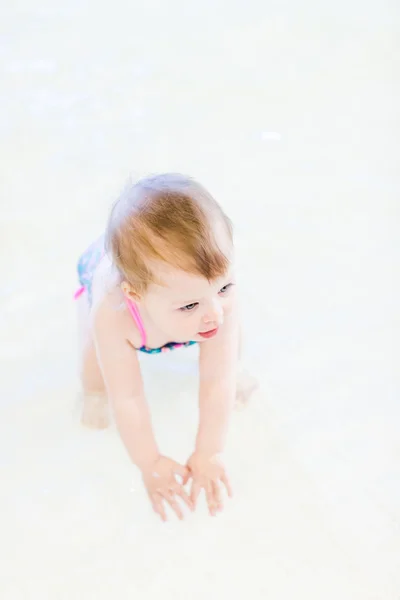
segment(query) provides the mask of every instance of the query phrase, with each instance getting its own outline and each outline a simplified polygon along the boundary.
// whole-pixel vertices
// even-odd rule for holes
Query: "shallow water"
[[[323,10],[318,2],[257,3],[183,2],[114,3],[112,9],[94,2],[21,2],[3,8],[0,29],[0,73],[1,193],[0,240],[1,377],[0,460],[3,486],[0,499],[2,568],[0,594],[3,600],[47,598],[130,598],[135,591],[143,598],[222,598],[247,595],[254,599],[398,599],[400,592],[399,300],[397,283],[399,259],[399,195],[400,15],[396,2],[337,2]],[[245,362],[260,379],[261,388],[248,410],[235,414],[226,457],[237,494],[223,514],[213,520],[201,509],[182,523],[172,520],[164,527],[151,512],[136,473],[126,458],[115,431],[91,432],[80,428],[77,397],[75,312],[71,297],[76,284],[75,265],[77,255],[103,228],[107,210],[130,172],[135,176],[158,170],[179,170],[195,175],[218,197],[235,221],[246,337]],[[191,450],[196,423],[196,352],[193,348],[161,357],[141,357],[158,437],[164,451],[183,461]]]

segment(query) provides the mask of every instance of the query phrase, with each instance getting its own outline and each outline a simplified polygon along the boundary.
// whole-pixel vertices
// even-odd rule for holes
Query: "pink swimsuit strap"
[[[139,312],[138,308],[134,302],[127,298],[126,297],[126,302],[129,310],[139,330],[141,337],[142,347],[146,347],[146,334],[142,319]]]
[[[86,288],[83,286],[82,286],[75,292],[74,297],[75,301],[76,300],[84,293]]]

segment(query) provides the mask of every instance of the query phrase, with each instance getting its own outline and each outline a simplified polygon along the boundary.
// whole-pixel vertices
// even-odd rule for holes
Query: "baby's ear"
[[[131,284],[124,280],[121,284],[121,289],[123,293],[128,299],[133,301],[135,302],[139,302],[140,300],[140,295],[135,292]]]

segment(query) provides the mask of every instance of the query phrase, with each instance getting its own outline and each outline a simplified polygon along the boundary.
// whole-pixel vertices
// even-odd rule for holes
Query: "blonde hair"
[[[135,292],[140,295],[144,293],[150,283],[155,282],[162,285],[162,281],[157,281],[151,269],[151,261],[161,261],[190,273],[200,275],[211,281],[223,275],[229,266],[229,259],[218,245],[216,238],[216,227],[221,224],[225,229],[231,242],[233,242],[232,225],[230,220],[216,201],[197,181],[180,174],[169,173],[146,177],[134,184],[129,184],[116,202],[111,212],[106,232],[106,248],[122,278],[131,284]]]

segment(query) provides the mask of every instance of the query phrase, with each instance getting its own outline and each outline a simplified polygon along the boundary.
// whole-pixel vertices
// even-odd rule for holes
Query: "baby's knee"
[[[108,400],[106,394],[101,394],[83,393],[82,397],[83,401],[83,404],[81,421],[84,426],[94,429],[104,429],[108,427],[110,423],[110,410]]]
[[[245,406],[248,402],[250,398],[254,391],[258,389],[258,382],[256,378],[251,375],[242,368],[238,373],[237,377],[236,400],[236,407],[239,408]]]

